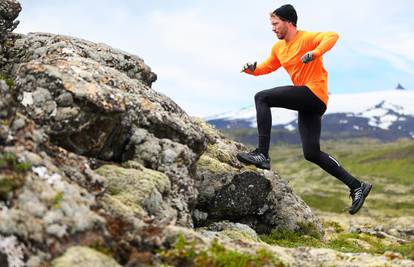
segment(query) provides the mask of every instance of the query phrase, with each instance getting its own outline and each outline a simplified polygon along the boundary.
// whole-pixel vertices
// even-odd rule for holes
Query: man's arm
[[[263,62],[257,65],[256,69],[254,71],[248,70],[250,69],[245,70],[245,74],[246,73],[256,76],[267,74],[272,72],[278,69],[281,65],[281,64],[275,53],[276,46],[273,46],[272,50],[268,58]]]
[[[315,46],[315,48],[312,52],[314,57],[318,57],[321,56],[332,48],[338,40],[339,36],[337,33],[333,32],[317,32],[316,34],[315,32],[313,37],[312,42]]]

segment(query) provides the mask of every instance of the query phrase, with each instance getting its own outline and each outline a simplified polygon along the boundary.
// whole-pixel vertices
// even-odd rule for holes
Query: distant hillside
[[[373,138],[388,142],[402,138],[414,138],[414,94],[414,90],[406,90],[399,84],[396,89],[392,90],[347,94],[336,94],[330,95],[328,109],[323,118],[323,129],[321,139]],[[205,118],[206,121],[232,136],[237,140],[242,142],[254,144],[257,138],[255,131],[244,131],[240,129],[249,129],[256,128],[256,111],[254,106],[248,106],[237,111],[225,113]],[[272,142],[298,143],[300,139],[297,132],[297,112],[281,108],[272,108],[272,124],[274,129],[272,132]]]

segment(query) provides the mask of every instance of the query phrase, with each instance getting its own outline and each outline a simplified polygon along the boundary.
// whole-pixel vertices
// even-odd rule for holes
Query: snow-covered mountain
[[[328,108],[323,117],[323,138],[332,138],[373,137],[388,141],[404,137],[407,138],[414,138],[414,90],[403,90],[400,85],[396,89],[392,90],[346,94],[330,94],[329,99]],[[217,128],[225,129],[244,128],[256,128],[256,113],[255,106],[253,105],[236,111],[220,114],[206,118],[204,119]],[[273,127],[280,130],[284,129],[288,132],[296,133],[297,123],[297,112],[281,108],[272,108],[272,121]]]

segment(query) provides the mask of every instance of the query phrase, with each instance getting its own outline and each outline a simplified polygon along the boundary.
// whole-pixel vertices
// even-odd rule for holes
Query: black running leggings
[[[282,86],[258,92],[255,96],[255,100],[257,116],[257,120],[259,139],[259,150],[267,156],[269,148],[271,128],[272,126],[271,107],[279,107],[298,111],[298,126],[305,159],[318,165],[325,171],[339,179],[351,189],[359,188],[360,182],[350,174],[340,165],[336,159],[320,150],[321,117],[326,110],[326,106],[307,86]]]

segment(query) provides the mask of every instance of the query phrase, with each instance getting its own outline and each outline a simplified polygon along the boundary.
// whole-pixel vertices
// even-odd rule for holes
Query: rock
[[[0,41],[3,41],[6,37],[8,33],[13,31],[17,26],[20,22],[15,20],[18,16],[21,10],[21,6],[20,3],[15,0],[4,0],[0,2]]]
[[[56,259],[52,263],[52,267],[70,267],[74,266],[83,267],[97,266],[108,267],[121,267],[113,258],[109,257],[104,254],[92,249],[87,247],[76,246],[70,248],[66,251],[64,255]]]
[[[49,57],[60,58],[77,58],[80,60],[82,58],[90,62],[95,62],[100,65],[116,70],[129,78],[142,81],[145,85],[150,86],[157,79],[156,74],[151,71],[150,67],[146,65],[142,59],[136,56],[112,47],[102,43],[94,43],[83,39],[66,36],[47,33],[30,33],[27,35],[14,35],[10,40],[14,42],[14,46],[8,51],[12,53],[11,58],[15,63],[26,63],[30,61]],[[92,72],[87,71],[77,68],[76,71],[85,81],[91,81],[95,78]],[[125,86],[125,84],[119,83],[121,81],[107,77],[102,81],[110,86]],[[98,69],[96,73],[100,73]],[[6,2],[13,2],[9,0]]]
[[[118,201],[127,207],[137,217],[143,219],[147,216],[153,216],[160,220],[168,219],[171,220],[175,220],[177,215],[175,210],[171,207],[171,203],[168,203],[167,197],[171,187],[169,178],[165,174],[140,166],[136,165],[135,169],[129,169],[108,165],[104,165],[95,171],[106,178],[108,194],[112,197],[111,198]]]
[[[228,221],[223,221],[221,222],[216,222],[211,224],[207,227],[201,227],[196,230],[205,236],[206,236],[212,239],[216,238],[232,240],[237,240],[245,242],[258,242],[259,238],[257,234],[253,229],[246,225],[238,223],[232,223]]]
[[[259,233],[269,233],[272,229],[281,228],[293,230],[298,230],[305,225],[315,228],[322,234],[322,227],[317,217],[315,217],[310,209],[299,197],[294,194],[288,184],[272,171],[261,170],[250,166],[242,166],[236,159],[237,152],[246,149],[241,145],[227,139],[206,123],[198,121],[210,141],[206,152],[202,155],[197,163],[196,180],[195,185],[200,193],[197,205],[197,210],[208,214],[207,218],[202,222],[199,217],[197,221],[200,227],[216,221],[228,220],[249,225]]]
[[[23,244],[22,244],[17,240],[15,236],[11,236],[5,237],[1,235],[0,236],[0,260],[1,266],[4,266],[22,267],[24,266],[24,263],[23,259],[24,255],[23,253],[24,249],[25,249]]]

